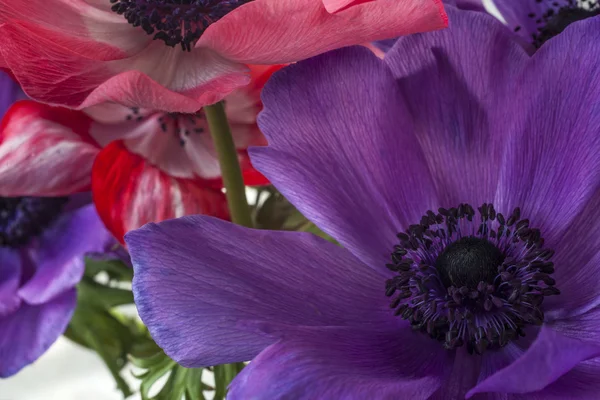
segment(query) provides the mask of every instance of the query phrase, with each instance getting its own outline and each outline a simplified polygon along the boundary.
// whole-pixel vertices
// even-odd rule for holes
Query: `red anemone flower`
[[[229,215],[222,187],[218,160],[203,111],[191,114],[170,113],[127,107],[113,103],[95,106],[82,111],[50,106],[32,101],[21,101],[12,106],[6,114],[0,127],[0,196],[63,196],[91,189],[99,215],[112,233],[122,241],[124,233],[148,223],[193,214],[207,214],[228,220]],[[269,182],[251,166],[247,153],[247,147],[267,144],[256,124],[256,117],[261,108],[260,91],[268,77],[281,66],[251,66],[253,80],[251,84],[233,92],[224,101],[247,185],[263,185]]]
[[[184,0],[0,0],[0,67],[11,71],[31,98],[46,103],[80,109],[110,101],[133,107],[190,113],[222,99],[235,89],[249,82],[247,64],[282,64],[297,61],[336,48],[447,27],[447,18],[440,0]]]

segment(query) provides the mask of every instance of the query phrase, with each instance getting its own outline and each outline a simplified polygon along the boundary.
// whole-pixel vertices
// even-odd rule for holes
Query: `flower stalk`
[[[245,192],[245,187],[236,149],[224,108],[223,101],[203,108],[206,116],[211,135],[217,152],[223,179],[228,205],[233,223],[247,227],[253,227],[251,215]],[[216,387],[215,399],[224,398],[226,388],[244,366],[243,362],[216,366],[214,367]]]
[[[239,162],[238,156],[222,101],[217,103],[203,108],[206,116],[210,131],[218,156],[228,204],[231,215],[232,222],[247,227],[253,227],[251,215],[245,192],[245,187]]]

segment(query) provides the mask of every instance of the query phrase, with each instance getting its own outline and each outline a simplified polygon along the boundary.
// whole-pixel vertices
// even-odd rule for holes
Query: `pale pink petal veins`
[[[361,4],[370,1],[374,0],[323,0],[323,3],[327,11],[331,13],[335,13],[340,11],[348,7],[355,5]]]
[[[37,30],[44,31],[44,36],[52,40],[54,45],[63,47],[77,54],[90,58],[100,60],[110,60],[119,59],[139,52],[152,41],[152,37],[145,34],[142,30],[134,28],[121,16],[109,10],[111,4],[108,0],[102,2],[109,6],[108,9],[101,9],[82,0],[30,0],[26,1],[0,0],[0,23],[18,23],[33,31]]]
[[[80,109],[105,102],[116,102],[123,105],[177,112],[197,112],[202,106],[219,101],[236,88],[248,83],[250,79],[245,66],[226,59],[209,49],[198,49],[189,53],[168,47],[156,40],[143,50],[128,58],[102,62],[95,59],[83,57],[67,48],[59,46],[40,29],[34,31],[19,23],[0,25],[0,34],[4,39],[0,44],[0,53],[4,63],[14,74],[26,93],[34,99],[52,104],[58,104]]]
[[[419,32],[424,32],[443,28],[447,26],[447,17],[441,0],[379,0],[352,7],[332,15],[326,10],[322,0],[255,0],[240,7],[209,27],[197,43],[196,48],[209,47],[230,59],[246,63],[265,64],[277,64],[298,61],[336,48]]]
[[[24,101],[15,104],[5,115],[0,135],[0,196],[48,196],[67,195],[89,189],[91,184],[91,168],[99,148],[86,134],[88,122],[86,118],[73,111],[62,109],[56,109],[29,101]]]

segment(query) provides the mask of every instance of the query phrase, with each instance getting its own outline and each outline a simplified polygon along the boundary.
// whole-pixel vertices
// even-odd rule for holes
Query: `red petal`
[[[210,188],[205,181],[198,180],[174,178],[148,163],[139,155],[129,152],[121,141],[114,141],[102,150],[94,163],[92,175],[92,187],[93,197],[100,217],[111,232],[123,243],[123,237],[126,232],[138,228],[147,223],[160,221],[192,214],[203,214],[225,219],[229,219],[225,195],[221,191]]]
[[[62,196],[90,189],[91,170],[94,159],[99,150],[98,144],[87,134],[91,120],[81,112],[45,105],[31,101],[22,101],[14,104],[6,113],[0,127],[0,196]]]
[[[270,184],[267,178],[254,168],[252,164],[249,156],[246,149],[243,151],[238,151],[244,182],[247,186],[261,186]]]

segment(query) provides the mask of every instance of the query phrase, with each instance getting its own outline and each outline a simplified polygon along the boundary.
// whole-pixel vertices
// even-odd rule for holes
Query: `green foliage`
[[[78,305],[65,335],[69,339],[98,353],[115,379],[118,388],[126,399],[133,393],[122,375],[124,367],[131,363],[139,371],[133,375],[140,380],[140,392],[142,400],[203,400],[208,397],[217,400],[225,399],[228,385],[244,367],[243,362],[206,368],[184,368],[171,359],[154,343],[147,330],[137,317],[126,317],[119,310],[120,306],[133,304],[133,295],[131,289],[133,274],[132,268],[117,260],[102,261],[87,259],[84,277],[78,286]],[[260,229],[298,231],[309,232],[337,244],[334,240],[305,218],[292,204],[273,188],[263,188],[259,190],[260,201],[252,206],[255,226]],[[205,373],[214,373],[215,384],[212,388],[201,381]]]
[[[259,196],[268,196],[261,205],[255,203],[254,211],[255,226],[260,229],[297,231],[310,232],[335,244],[339,244],[335,240],[321,230],[313,223],[306,218],[282,195],[273,188],[266,188],[259,191]]]
[[[78,287],[78,298],[76,310],[64,335],[71,340],[78,344],[93,350],[100,356],[115,379],[118,388],[126,398],[133,393],[121,375],[121,371],[127,363],[127,356],[135,344],[147,337],[145,329],[141,323],[135,318],[129,318],[120,314],[115,308],[122,305],[133,304],[133,293],[127,288],[116,287],[118,282],[129,280],[132,275],[131,268],[122,263],[115,261],[105,262],[86,260],[86,272]],[[109,280],[102,284],[95,278],[102,273],[108,274]]]
[[[145,371],[135,376],[141,380],[140,392],[142,400],[204,400],[207,392],[214,391],[214,388],[207,385],[202,382],[203,373],[207,370],[201,368],[193,369],[182,367],[168,357],[153,342],[149,341],[145,345],[139,346],[132,352],[130,359],[133,365]],[[153,389],[158,393],[153,396],[149,395]]]

